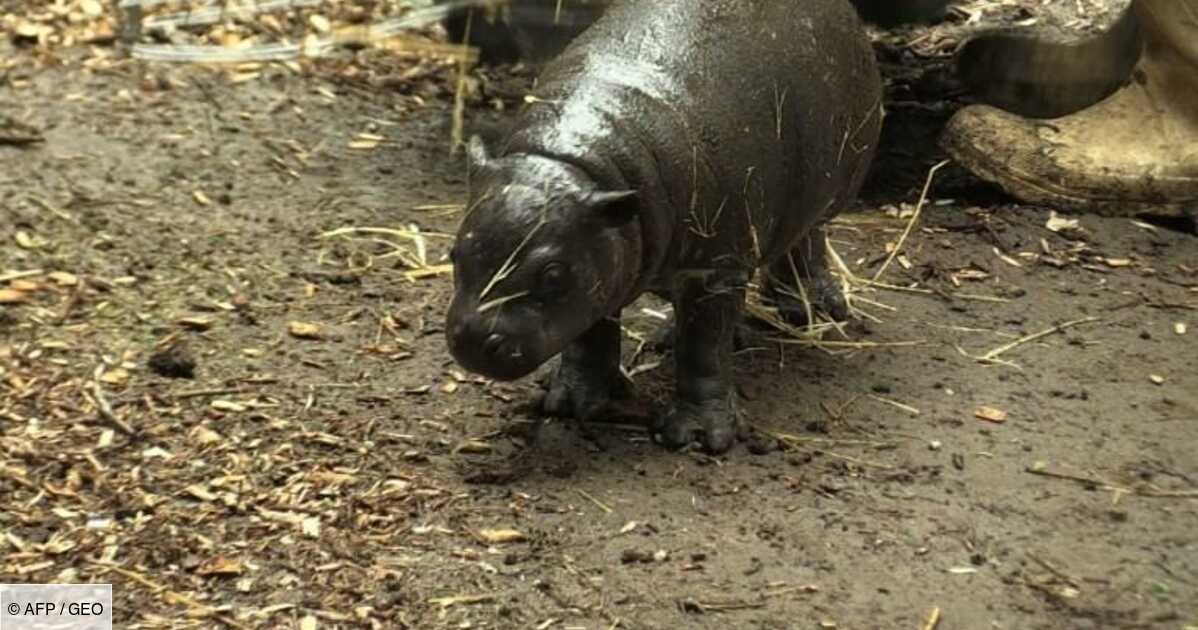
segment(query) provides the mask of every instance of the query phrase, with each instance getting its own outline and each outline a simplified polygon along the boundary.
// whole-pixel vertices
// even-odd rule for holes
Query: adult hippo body
[[[669,446],[683,446],[697,439],[713,453],[727,450],[741,431],[729,371],[732,334],[742,311],[746,286],[756,268],[766,269],[766,290],[793,319],[808,316],[796,297],[839,318],[845,314],[844,298],[826,268],[822,224],[854,200],[870,162],[881,124],[881,88],[872,50],[852,5],[845,0],[814,0],[797,3],[738,0],[673,1],[619,0],[543,70],[533,95],[506,142],[490,157],[479,141],[470,142],[470,202],[454,247],[455,291],[446,332],[451,352],[465,368],[499,380],[521,378],[558,353],[563,356],[544,404],[550,412],[584,418],[601,417],[609,402],[625,394],[620,368],[620,310],[647,291],[670,299],[675,307],[677,382],[673,409],[656,424],[657,435]]]

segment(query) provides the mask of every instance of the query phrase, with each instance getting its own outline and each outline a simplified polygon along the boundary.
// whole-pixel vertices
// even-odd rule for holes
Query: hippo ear
[[[620,227],[634,220],[639,215],[639,208],[634,198],[638,192],[634,190],[624,190],[620,191],[593,191],[586,194],[583,201],[606,227]]]
[[[487,154],[487,150],[481,138],[476,135],[472,135],[467,144],[468,167],[471,172],[476,171],[486,166],[490,159]]]

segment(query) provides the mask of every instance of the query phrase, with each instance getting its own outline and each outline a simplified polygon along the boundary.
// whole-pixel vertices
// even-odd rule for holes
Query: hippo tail
[[[1108,30],[1094,36],[1070,43],[1053,42],[1015,31],[1004,30],[981,34],[967,42],[957,54],[957,73],[973,97],[982,102],[1019,115],[1034,118],[1056,118],[1084,109],[1111,95],[1129,80],[1142,52],[1143,36],[1135,13],[1129,5]]]

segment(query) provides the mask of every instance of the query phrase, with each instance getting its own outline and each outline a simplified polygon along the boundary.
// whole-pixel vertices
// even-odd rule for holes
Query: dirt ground
[[[664,451],[636,426],[585,426],[539,418],[537,382],[491,383],[460,372],[446,351],[441,327],[453,284],[443,267],[465,191],[461,158],[449,156],[450,65],[363,52],[352,59],[234,69],[167,66],[120,60],[116,48],[46,52],[0,41],[0,115],[33,127],[45,141],[0,149],[0,352],[0,582],[112,582],[117,628],[690,628],[1191,629],[1198,620],[1198,238],[1169,223],[1080,215],[1053,218],[1050,208],[1022,207],[950,166],[940,171],[909,239],[878,285],[854,291],[861,322],[817,342],[764,332],[736,357],[737,380],[747,414],[784,447],[758,455],[743,446],[722,457]],[[931,138],[961,101],[947,78],[947,60],[910,52],[922,30],[888,33],[877,44],[890,79],[887,142],[862,205],[833,224],[832,243],[854,277],[871,278],[909,221],[929,166],[940,159]],[[629,311],[626,352],[639,394],[660,407],[672,383],[669,356],[636,349],[657,319],[638,307]],[[1036,2],[986,15],[1007,22],[1038,14],[1060,26],[1094,3],[1063,2],[1051,11]]]

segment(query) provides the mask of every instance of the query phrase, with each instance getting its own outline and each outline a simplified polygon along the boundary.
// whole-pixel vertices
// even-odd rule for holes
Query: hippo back
[[[872,50],[849,0],[809,0],[799,3],[759,0],[628,0],[618,1],[546,68],[504,152],[542,154],[577,164],[605,186],[637,188],[642,208],[641,227],[647,254],[645,275],[660,278],[679,268],[702,266],[760,266],[780,257],[806,231],[853,201],[872,156],[881,120],[881,86]]]

